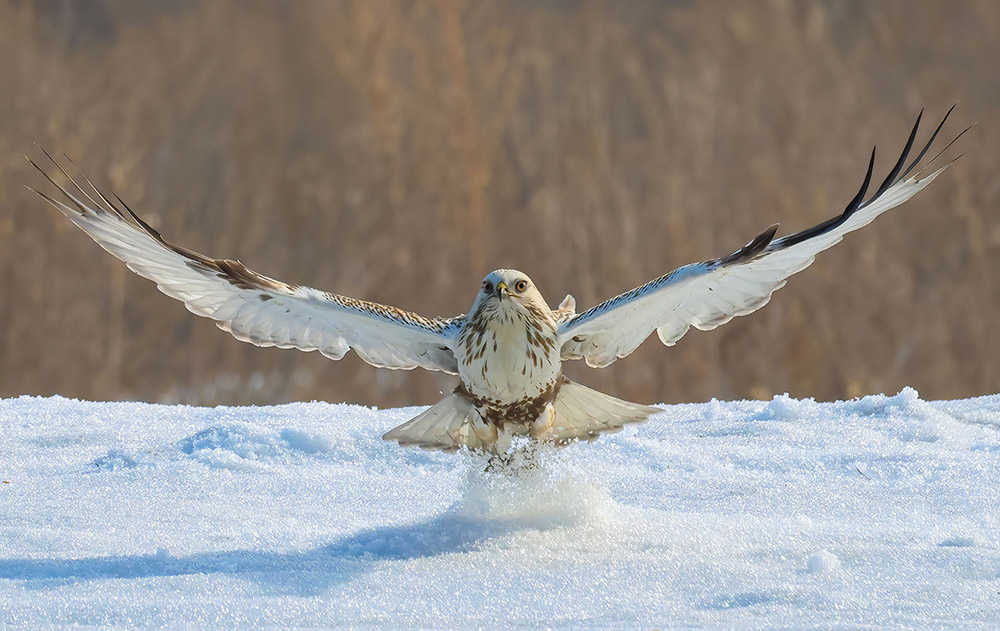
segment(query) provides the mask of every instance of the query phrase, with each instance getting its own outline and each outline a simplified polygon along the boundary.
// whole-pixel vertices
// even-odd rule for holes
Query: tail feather
[[[482,443],[471,429],[471,418],[474,411],[470,402],[456,393],[451,393],[440,401],[412,419],[386,433],[382,439],[398,442],[402,446],[414,446],[430,450],[454,451],[466,444],[471,450],[483,447]]]
[[[620,431],[626,424],[644,422],[650,415],[663,411],[659,408],[625,401],[586,387],[570,380],[566,380],[561,387],[554,402],[555,410],[555,420],[545,437],[561,443],[577,440],[593,440],[600,434]]]
[[[540,440],[564,444],[577,440],[593,440],[600,434],[620,431],[626,424],[642,422],[662,409],[622,400],[596,391],[564,378],[553,403],[555,412],[552,424]],[[472,420],[476,412],[468,398],[456,393],[451,393],[419,415],[386,433],[382,439],[398,442],[402,446],[413,446],[431,450],[455,451],[465,445],[472,450],[484,449],[496,453],[497,449],[506,450],[511,435],[528,433],[528,426],[510,426],[501,436],[507,435],[504,444],[484,444],[472,428]]]

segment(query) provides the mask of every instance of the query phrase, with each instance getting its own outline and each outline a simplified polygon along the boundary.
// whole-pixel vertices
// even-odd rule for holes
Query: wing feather
[[[915,159],[903,170],[915,139],[922,115],[918,116],[901,155],[874,194],[865,201],[874,170],[875,154],[873,150],[862,186],[841,214],[806,230],[776,239],[777,224],[773,225],[738,250],[727,256],[685,266],[560,322],[559,330],[562,359],[584,359],[592,367],[602,367],[630,354],[655,330],[663,345],[672,346],[692,328],[710,330],[728,322],[734,317],[748,314],[764,306],[774,292],[782,287],[790,276],[808,267],[819,253],[841,241],[846,234],[867,225],[882,213],[903,203],[933,181],[951,162],[920,179],[925,167],[913,172],[937,137],[954,106],[946,114]],[[967,128],[933,158],[927,166],[966,132]]]
[[[211,258],[168,242],[116,196],[114,202],[81,173],[94,194],[90,195],[58,162],[42,150],[70,184],[63,186],[29,157],[28,161],[65,196],[65,202],[30,188],[57,209],[135,273],[155,282],[161,292],[184,303],[190,312],[215,320],[218,327],[240,340],[260,346],[273,346],[319,352],[330,359],[341,359],[352,347],[364,361],[376,366],[397,369],[421,368],[457,373],[453,344],[465,316],[447,319],[427,318],[395,308],[279,281],[254,272],[237,260]]]

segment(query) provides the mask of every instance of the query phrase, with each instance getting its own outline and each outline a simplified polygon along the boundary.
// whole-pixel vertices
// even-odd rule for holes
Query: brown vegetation
[[[173,241],[215,256],[237,257],[267,275],[436,315],[454,315],[468,308],[483,276],[494,267],[516,267],[529,273],[554,305],[569,291],[584,308],[684,263],[730,252],[775,220],[791,232],[838,213],[859,184],[872,143],[878,144],[884,174],[921,106],[932,120],[961,100],[950,130],[980,121],[961,146],[971,154],[916,199],[848,239],[787,285],[764,310],[709,333],[693,332],[671,350],[652,339],[629,358],[597,372],[573,364],[570,376],[604,391],[635,400],[672,402],[791,394],[831,399],[914,386],[927,398],[968,396],[1000,390],[1000,279],[1000,178],[1000,6],[992,0],[764,2],[360,0],[331,2],[66,0],[0,3],[0,397],[24,393],[210,404],[271,403],[313,398],[386,405],[429,404],[454,382],[439,373],[377,371],[352,354],[342,360],[241,344],[155,291],[21,186],[42,184],[20,156],[36,142],[65,151],[96,180],[111,187]]]

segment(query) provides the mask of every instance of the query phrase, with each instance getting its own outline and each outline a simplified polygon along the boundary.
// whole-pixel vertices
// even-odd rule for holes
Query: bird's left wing
[[[863,185],[842,214],[818,225],[795,234],[775,239],[777,225],[773,225],[734,253],[717,259],[687,265],[598,305],[560,324],[559,341],[563,360],[584,358],[591,367],[602,367],[628,355],[655,331],[666,346],[674,345],[692,326],[700,330],[711,330],[738,316],[748,314],[764,306],[773,292],[782,287],[788,278],[811,264],[818,253],[835,245],[848,233],[865,226],[882,213],[903,203],[935,179],[948,165],[920,179],[922,170],[912,173],[932,144],[947,119],[947,113],[915,160],[903,170],[920,122],[918,117],[900,158],[874,195],[864,201],[874,166],[874,149]]]
[[[190,312],[215,320],[217,325],[238,339],[261,346],[315,350],[332,359],[341,359],[351,348],[368,364],[391,369],[425,369],[458,373],[452,345],[464,318],[427,318],[397,308],[286,283],[256,273],[237,260],[212,258],[169,243],[114,195],[117,204],[103,194],[83,175],[95,195],[88,194],[54,159],[53,164],[69,180],[71,191],[57,183],[48,173],[29,160],[66,198],[65,202],[31,189],[67,216],[107,251],[127,264],[130,270],[156,283],[162,293],[184,302]]]

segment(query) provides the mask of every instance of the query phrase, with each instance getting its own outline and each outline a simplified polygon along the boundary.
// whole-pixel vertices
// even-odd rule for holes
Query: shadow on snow
[[[183,558],[166,554],[111,556],[76,559],[0,559],[0,579],[30,581],[40,588],[84,580],[126,579],[204,574],[225,574],[254,580],[271,586],[280,592],[308,595],[321,593],[330,587],[369,571],[381,562],[404,561],[472,550],[482,541],[514,531],[525,526],[506,521],[471,519],[452,511],[429,520],[413,524],[369,529],[309,550],[283,553],[247,550],[194,554]]]

